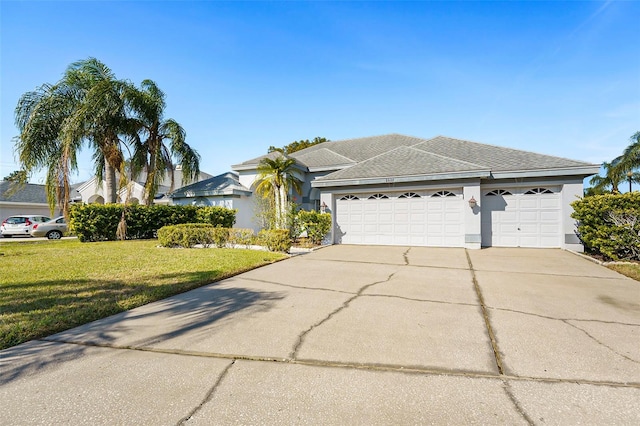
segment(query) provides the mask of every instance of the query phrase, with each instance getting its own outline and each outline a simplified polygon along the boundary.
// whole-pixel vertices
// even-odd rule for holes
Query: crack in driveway
[[[535,423],[528,415],[521,406],[519,402],[513,393],[509,382],[503,379],[502,381],[503,385],[503,389],[505,393],[513,405],[517,413],[521,415],[526,422],[530,425],[534,425]]]
[[[576,325],[572,324],[566,320],[562,320],[564,323],[576,329],[581,331],[590,338],[600,345],[608,349],[619,356],[628,360],[635,363],[640,364],[640,362],[625,355],[621,353],[609,346],[599,340],[593,336],[585,330],[581,328]]]
[[[191,419],[197,412],[201,410],[203,406],[211,400],[218,387],[219,387],[223,380],[227,375],[232,366],[235,364],[236,360],[235,359],[230,363],[229,363],[220,375],[214,384],[207,393],[201,403],[197,406],[188,414],[179,421],[176,425],[183,425]]]
[[[293,348],[289,356],[290,359],[294,360],[296,359],[301,346],[306,336],[313,330],[324,323],[343,310],[347,308],[352,301],[361,296],[364,291],[375,285],[389,282],[398,271],[392,273],[384,280],[364,285],[358,291],[355,295],[347,300],[339,307],[324,318],[301,333],[293,347]]]

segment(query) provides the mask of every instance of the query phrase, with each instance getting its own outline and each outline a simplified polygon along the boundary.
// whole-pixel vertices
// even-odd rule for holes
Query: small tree
[[[274,211],[274,228],[279,229],[286,229],[287,225],[286,223],[288,196],[290,188],[292,188],[299,193],[301,192],[302,182],[294,173],[295,160],[284,155],[280,155],[272,159],[267,157],[262,160],[258,167],[258,171],[259,175],[256,179],[256,192],[264,198],[272,198]]]

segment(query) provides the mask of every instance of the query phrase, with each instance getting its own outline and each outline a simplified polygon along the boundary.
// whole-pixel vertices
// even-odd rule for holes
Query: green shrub
[[[164,226],[191,223],[207,223],[215,226],[227,228],[231,227],[235,221],[236,211],[222,207],[208,207],[173,205],[151,205],[153,206],[112,204],[102,205],[97,204],[81,205],[71,205],[70,216],[70,228],[82,242],[95,241],[116,240],[116,232],[123,208],[125,209],[125,216],[127,227],[127,239],[146,239],[155,238],[158,230]]]
[[[70,209],[70,222],[69,227],[71,232],[75,234],[81,242],[115,240],[117,239],[116,235],[118,224],[120,220],[123,206],[117,204],[95,205],[87,205],[73,204]]]
[[[258,237],[260,243],[265,246],[271,251],[278,252],[283,252],[288,253],[291,247],[291,240],[289,230],[283,229],[274,229],[270,230],[263,230],[259,232]]]
[[[211,232],[211,234],[214,244],[219,248],[225,247],[229,239],[229,235],[230,233],[228,228],[214,227]]]
[[[313,244],[321,244],[324,237],[328,234],[331,229],[331,215],[328,213],[321,213],[314,211],[299,211],[298,216],[302,229],[307,232],[307,235]]]
[[[594,195],[575,201],[571,204],[574,210],[571,216],[578,221],[578,235],[586,248],[601,254],[610,259],[617,260],[621,259],[640,260],[640,192],[630,192],[632,193]]]
[[[192,224],[187,224],[171,225],[163,227],[157,232],[160,245],[171,248],[175,247],[190,248],[198,244],[208,247],[216,243],[216,230],[220,230],[225,228],[216,228],[210,224],[194,223]]]
[[[229,243],[234,245],[238,245],[247,247],[254,243],[255,237],[254,231],[251,229],[237,228],[233,228],[229,230]]]
[[[226,228],[232,228],[235,223],[237,210],[218,206],[211,206],[207,207],[197,207],[197,222],[202,223],[209,223],[215,226]]]

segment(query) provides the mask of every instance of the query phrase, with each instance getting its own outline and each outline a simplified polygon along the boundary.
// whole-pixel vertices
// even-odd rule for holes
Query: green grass
[[[283,258],[283,254],[246,250],[216,249],[175,249],[159,248],[156,240],[94,243],[81,243],[76,240],[7,243],[0,244],[0,350],[32,339],[39,338],[189,290]]]
[[[613,264],[607,265],[607,267],[619,273],[638,281],[640,281],[640,263],[635,263],[633,264]]]

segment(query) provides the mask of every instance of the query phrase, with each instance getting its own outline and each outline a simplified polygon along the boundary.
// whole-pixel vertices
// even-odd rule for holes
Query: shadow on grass
[[[182,336],[196,334],[201,329],[215,325],[230,315],[243,311],[254,313],[269,310],[275,301],[284,298],[284,294],[275,292],[262,292],[239,287],[221,286],[217,284],[212,284],[162,300],[153,305],[135,310],[122,312],[115,301],[109,303],[121,312],[105,318],[109,308],[96,309],[98,313],[97,318],[89,319],[90,323],[83,321],[84,325],[47,337],[46,342],[34,341],[0,351],[0,384],[7,383],[44,369],[59,368],[66,362],[80,357],[92,346],[141,347],[156,345]],[[122,285],[116,282],[109,282],[90,286],[94,291],[103,291],[112,299],[120,294]],[[171,289],[174,294],[189,290],[182,285]],[[79,307],[72,304],[64,308],[63,312],[70,313]],[[21,309],[31,309],[30,302],[22,303]],[[64,300],[74,295],[56,295]],[[76,343],[79,345],[61,345],[62,342]],[[90,314],[84,314],[81,318],[89,318]],[[192,287],[202,285],[191,283]],[[185,274],[179,274],[183,279]],[[85,286],[83,291],[89,291]]]

